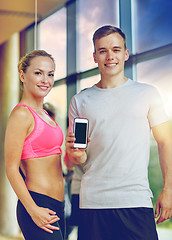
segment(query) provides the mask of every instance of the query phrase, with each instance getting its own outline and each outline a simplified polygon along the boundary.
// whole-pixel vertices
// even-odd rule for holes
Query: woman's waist
[[[63,201],[64,199],[64,180],[62,176],[55,177],[50,175],[51,176],[40,176],[38,175],[37,177],[27,178],[27,176],[25,182],[28,189],[28,190],[38,192],[42,194],[44,194],[48,196],[56,199],[60,201]]]
[[[54,155],[45,157],[41,158],[31,159],[21,161],[21,166],[20,166],[26,177],[25,182],[28,189],[34,191],[53,197],[60,200],[63,200],[64,190],[64,181],[62,173],[61,160],[61,156],[59,155]]]
[[[61,156],[57,155],[54,155],[46,157],[33,159],[29,159],[21,161],[20,167],[26,178],[26,181],[29,182],[40,182],[40,183],[44,181],[47,183],[55,180],[61,179],[59,180],[63,179],[62,172],[61,160]]]
[[[47,208],[47,207],[51,209],[52,210],[53,210],[59,214],[59,212],[64,212],[64,205],[65,203],[63,199],[62,201],[49,196],[42,193],[37,192],[29,190],[29,192],[31,196],[37,205],[43,207]]]

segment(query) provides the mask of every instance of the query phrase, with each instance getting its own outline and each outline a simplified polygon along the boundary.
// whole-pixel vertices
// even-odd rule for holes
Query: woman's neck
[[[23,95],[20,102],[25,104],[29,106],[35,110],[38,111],[42,111],[43,107],[43,103],[44,99],[43,98],[37,99],[32,98],[28,97],[27,97],[24,95]]]

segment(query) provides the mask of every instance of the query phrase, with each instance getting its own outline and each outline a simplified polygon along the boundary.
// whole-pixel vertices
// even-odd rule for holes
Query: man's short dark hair
[[[119,28],[109,25],[104,25],[106,26],[103,26],[96,30],[93,36],[93,43],[95,47],[95,42],[97,39],[101,39],[103,37],[107,36],[111,34],[117,33],[120,34],[124,41],[124,45],[125,49],[127,48],[126,45],[126,36],[124,32]]]

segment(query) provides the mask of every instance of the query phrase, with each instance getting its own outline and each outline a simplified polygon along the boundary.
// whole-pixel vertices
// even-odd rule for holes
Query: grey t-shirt
[[[87,160],[84,166],[84,174],[81,181],[80,202],[80,207],[96,209],[103,208],[116,208],[139,207],[152,207],[152,193],[149,187],[148,178],[148,169],[150,146],[150,134],[151,128],[168,120],[164,110],[161,98],[156,88],[147,84],[139,83],[128,79],[125,83],[115,88],[109,89],[100,89],[96,85],[81,92],[73,97],[70,105],[69,116],[69,129],[73,129],[73,121],[75,117],[81,117],[88,118],[89,122],[89,136],[91,139],[87,151]]]
[[[83,165],[75,165],[74,174],[73,172],[71,187],[71,194],[78,194],[80,193],[81,181],[84,171],[83,173]]]

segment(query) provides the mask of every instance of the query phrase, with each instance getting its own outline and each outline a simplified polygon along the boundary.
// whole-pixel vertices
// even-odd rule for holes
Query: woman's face
[[[53,86],[54,82],[54,74],[55,68],[54,63],[51,58],[43,56],[37,56],[31,60],[30,65],[27,69],[25,73],[21,70],[19,74],[20,74],[20,80],[23,82],[24,92],[32,95],[35,97],[45,97],[50,91]]]

